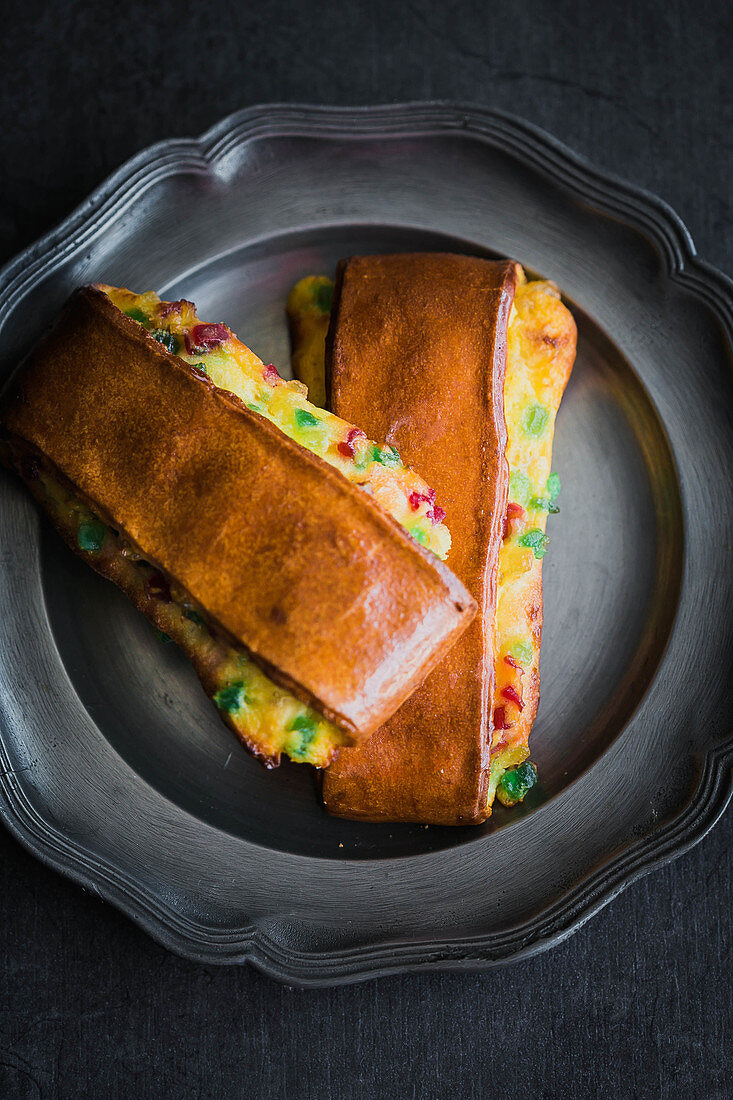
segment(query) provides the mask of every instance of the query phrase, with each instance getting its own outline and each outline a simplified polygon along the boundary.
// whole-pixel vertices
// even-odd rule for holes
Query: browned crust
[[[225,637],[247,650],[269,676],[356,737],[369,734],[391,714],[443,656],[473,617],[474,605],[468,592],[446,567],[407,536],[397,523],[336,471],[176,356],[172,355],[93,287],[75,292],[51,333],[38,345],[20,371],[1,412],[4,433],[32,444],[69,480],[82,499],[199,605]]]
[[[160,631],[170,636],[190,661],[206,693],[212,698],[220,685],[216,673],[218,666],[215,650],[192,642],[190,626],[175,603],[155,596],[138,565],[122,554],[122,540],[107,537],[101,551],[83,553],[84,560],[99,574],[119,587],[138,610]],[[39,452],[26,446],[9,445],[7,441],[0,439],[0,457],[5,465],[15,468],[31,494],[44,510],[58,533],[72,550],[79,554],[76,525],[72,516],[63,512],[48,495],[37,472],[42,471],[45,478],[54,481],[64,488],[69,488],[64,479]],[[279,766],[280,757],[263,753],[259,745],[242,731],[225,711],[218,710],[219,716],[266,768]]]
[[[443,254],[358,257],[340,265],[327,354],[327,377],[332,411],[362,424],[367,432],[396,444],[407,463],[415,462],[449,512],[453,539],[450,563],[476,599],[480,610],[474,622],[427,680],[366,743],[342,750],[324,775],[323,796],[327,811],[343,817],[456,825],[481,822],[487,815],[491,703],[494,675],[493,630],[498,552],[506,503],[507,474],[503,398],[507,321],[519,274],[518,265]]]

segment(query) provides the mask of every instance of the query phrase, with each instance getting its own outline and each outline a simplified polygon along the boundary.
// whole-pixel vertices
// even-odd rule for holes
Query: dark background
[[[588,1097],[731,1097],[732,813],[697,848],[635,884],[569,940],[544,955],[479,976],[403,976],[341,989],[303,992],[280,987],[250,969],[202,967],[167,954],[110,907],[40,866],[0,829],[0,1097],[280,1097],[359,1098]],[[729,2],[619,2],[409,3],[396,0],[293,2],[123,3],[2,1],[0,261],[6,259],[58,221],[117,165],[154,140],[197,134],[229,111],[261,101],[304,101],[351,105],[431,98],[470,100],[509,110],[546,128],[597,164],[658,193],[682,215],[704,259],[731,270],[732,27]]]

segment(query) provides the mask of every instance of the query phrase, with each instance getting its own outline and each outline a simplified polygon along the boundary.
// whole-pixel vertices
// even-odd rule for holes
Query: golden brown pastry
[[[510,473],[507,507],[499,558],[494,625],[494,681],[491,706],[492,746],[486,809],[489,813],[495,796],[507,806],[520,801],[536,781],[536,768],[527,760],[529,736],[539,700],[539,659],[542,619],[542,562],[548,542],[545,530],[548,512],[557,512],[560,477],[550,469],[555,417],[574,362],[577,336],[575,324],[556,287],[543,279],[527,282],[521,270],[507,326],[507,352],[504,385],[504,413],[507,432],[506,456]],[[322,276],[302,279],[288,297],[288,310],[294,342],[293,365],[297,376],[306,363],[310,379],[326,373],[320,333],[326,333],[329,281]],[[408,392],[395,390],[390,397],[395,418],[400,422],[412,416]],[[379,311],[395,307],[384,300],[377,305],[376,328],[381,324]],[[350,757],[369,769],[367,753]],[[432,366],[425,364],[426,379],[432,378]],[[364,804],[357,816],[367,816]],[[308,313],[307,325],[298,315]],[[408,456],[417,462],[417,449]],[[348,410],[348,401],[342,401],[342,411]]]
[[[326,388],[333,412],[361,421],[367,430],[395,445],[410,460],[417,460],[451,516],[452,540],[451,565],[478,603],[478,614],[462,637],[427,680],[373,736],[356,747],[342,749],[324,776],[323,797],[328,812],[353,818],[469,825],[487,817],[494,680],[494,621],[497,565],[506,511],[508,472],[503,404],[507,322],[520,274],[519,265],[444,254],[410,254],[354,258],[340,265],[327,346]]]
[[[56,325],[25,363],[2,409],[3,454],[32,487],[43,481],[38,497],[72,498],[83,518],[77,530],[77,550],[94,554],[109,545],[115,558],[141,561],[177,603],[204,619],[213,635],[245,651],[266,674],[355,737],[365,736],[385,720],[447,651],[475,613],[471,597],[446,567],[344,477],[166,347],[132,318],[124,315],[101,289],[85,288],[75,293]]]
[[[450,547],[450,535],[439,506],[414,509],[410,502],[415,496],[429,498],[434,492],[416,472],[405,465],[395,448],[368,439],[359,428],[314,405],[302,381],[285,381],[272,364],[266,364],[223,324],[201,322],[191,301],[162,301],[155,292],[136,293],[127,289],[99,285],[112,303],[176,356],[207,374],[216,387],[237,395],[251,411],[258,412],[296,442],[316,454],[382,507],[416,539],[444,560]],[[212,634],[201,615],[167,598],[166,590],[150,581],[140,588],[140,562],[134,569],[128,559],[115,559],[113,549],[105,544],[98,548],[84,547],[84,555],[96,569],[115,580],[161,631],[185,652],[225,723],[268,766],[276,765],[284,753],[294,761],[324,767],[349,737],[343,730],[270,679],[243,650]],[[45,494],[44,504],[54,510],[54,521],[73,546],[77,544],[77,528],[94,516],[82,516],[78,506]],[[313,280],[303,302],[312,302],[316,292],[319,311],[327,302],[319,287],[325,280]],[[320,393],[324,387],[324,342],[329,319],[326,313],[320,340]],[[310,323],[298,325],[298,339],[311,332],[314,312],[310,307]],[[319,342],[310,338],[311,360]],[[326,279],[329,302],[334,283]],[[39,480],[33,484],[40,491],[48,482]]]

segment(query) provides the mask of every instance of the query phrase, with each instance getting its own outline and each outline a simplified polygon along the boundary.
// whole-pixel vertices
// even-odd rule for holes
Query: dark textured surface
[[[371,1097],[516,1096],[726,1096],[731,1094],[731,812],[693,852],[631,887],[575,936],[551,952],[486,975],[406,977],[330,991],[296,992],[281,988],[250,970],[199,967],[165,953],[115,911],[44,869],[2,832],[0,1036],[0,1094],[16,1097],[135,1096]],[[600,165],[659,193],[683,216],[704,258],[731,267],[731,100],[728,83],[731,26],[725,3],[517,4],[494,9],[482,4],[369,4],[344,14],[344,5],[326,2],[313,9],[291,3],[178,5],[67,3],[26,3],[4,28],[1,249],[4,259],[49,227],[127,156],[156,139],[199,132],[229,110],[266,100],[305,100],[349,104],[436,97],[473,100],[509,110],[543,126]]]

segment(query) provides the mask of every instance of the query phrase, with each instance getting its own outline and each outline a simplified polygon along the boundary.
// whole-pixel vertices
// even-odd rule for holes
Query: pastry
[[[296,759],[326,762],[336,747],[368,735],[396,709],[466,628],[475,611],[471,597],[438,557],[405,531],[375,500],[402,484],[415,481],[394,449],[371,443],[353,427],[310,406],[299,383],[284,383],[273,368],[260,363],[223,325],[200,324],[189,302],[169,303],[103,287],[87,287],[75,292],[57,323],[25,362],[5,399],[0,420],[3,459],[18,471],[72,546],[100,572],[114,580],[159,627],[180,642],[225,717],[254,752],[274,764],[283,750]],[[441,523],[424,522],[424,542],[445,550],[449,536]],[[318,439],[309,450],[297,436]]]
[[[369,820],[401,820],[448,824],[477,823],[488,817],[495,794],[508,805],[520,800],[536,778],[528,759],[528,738],[537,707],[539,688],[538,666],[542,619],[541,561],[547,546],[545,527],[548,512],[555,510],[560,478],[549,469],[555,415],[575,358],[575,323],[550,282],[527,282],[519,265],[446,255],[418,254],[356,258],[340,266],[328,339],[326,386],[332,410],[340,416],[360,416],[367,430],[384,436],[424,471],[450,512],[453,534],[451,564],[480,604],[479,616],[430,677],[376,734],[355,748],[342,749],[324,776],[324,802],[330,813]],[[312,286],[322,287],[323,282],[296,287],[288,300],[292,330],[298,332],[292,314]],[[308,353],[312,374],[318,350],[312,339]]]

